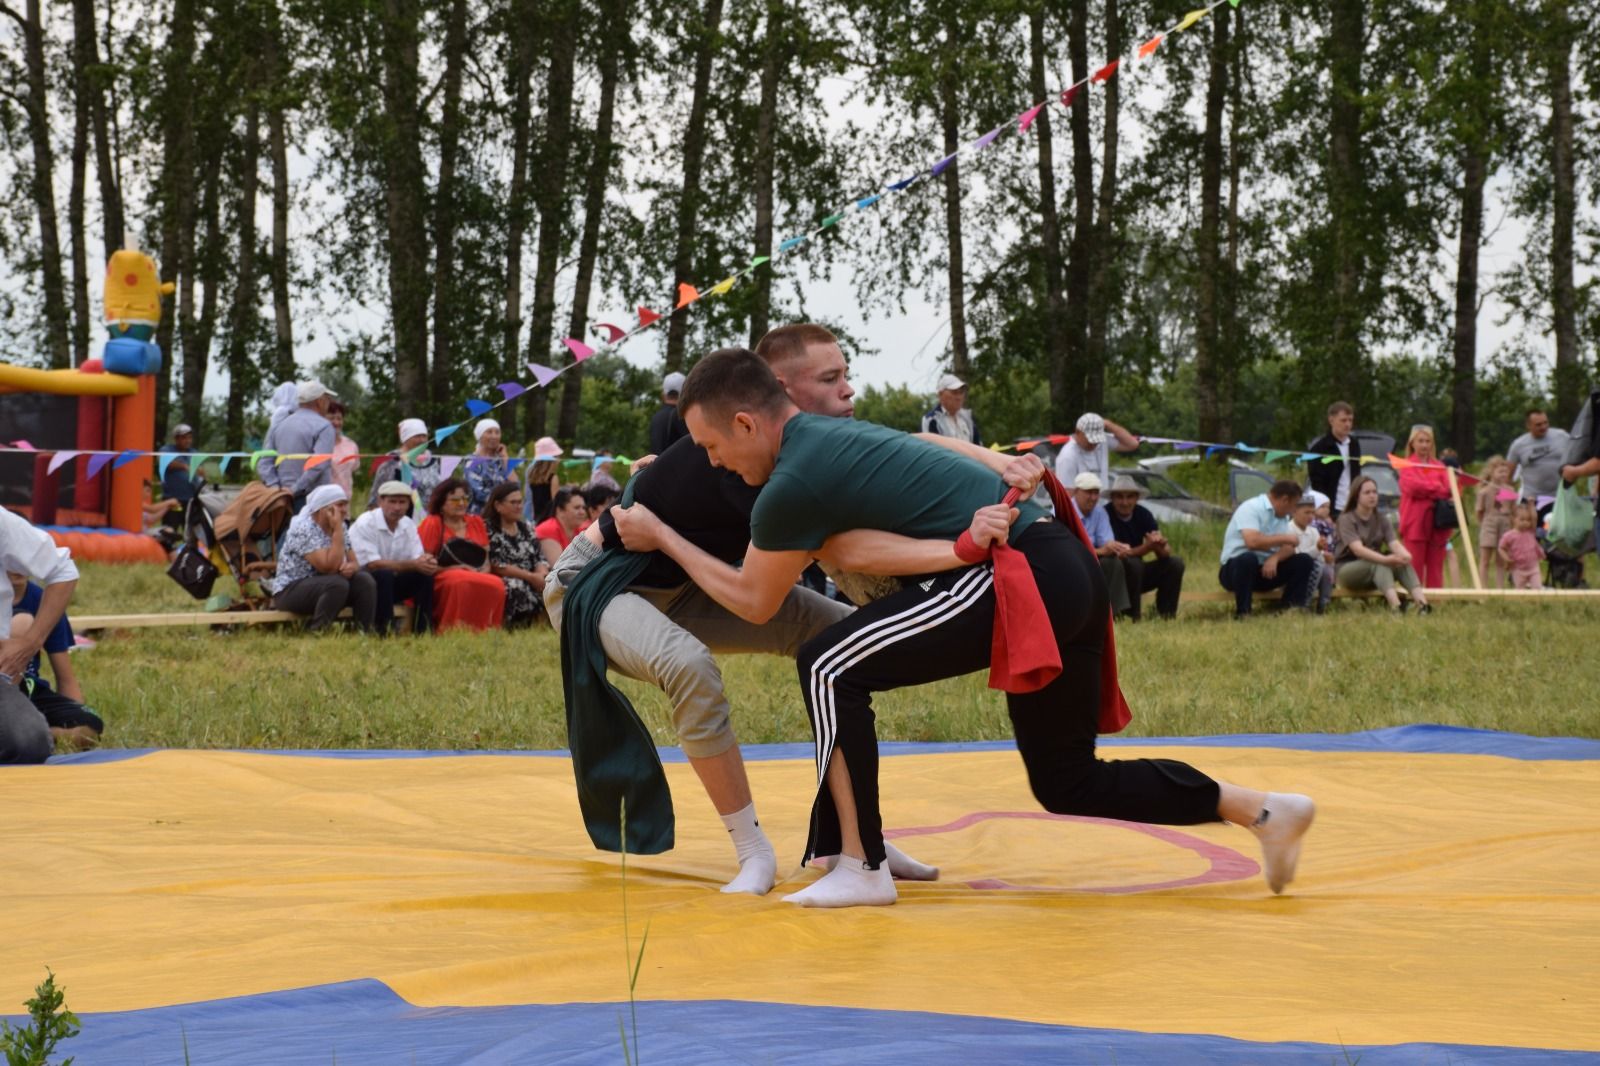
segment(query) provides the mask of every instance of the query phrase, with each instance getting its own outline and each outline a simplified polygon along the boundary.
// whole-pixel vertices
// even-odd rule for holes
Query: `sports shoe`
[[[1281,894],[1286,886],[1294,880],[1303,836],[1313,823],[1315,815],[1315,804],[1308,796],[1297,794],[1269,793],[1261,816],[1250,828],[1260,841],[1263,854],[1263,872],[1269,888],[1276,894]]]

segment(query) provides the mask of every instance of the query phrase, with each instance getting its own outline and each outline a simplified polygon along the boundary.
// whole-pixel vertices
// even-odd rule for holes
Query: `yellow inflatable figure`
[[[104,294],[105,316],[112,338],[131,337],[138,340],[150,340],[162,317],[160,297],[174,292],[174,283],[159,283],[155,262],[147,255],[131,247],[115,252],[108,263]]]

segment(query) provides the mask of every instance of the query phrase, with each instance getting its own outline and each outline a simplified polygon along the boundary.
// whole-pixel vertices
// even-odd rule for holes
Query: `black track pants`
[[[839,818],[823,778],[836,748],[849,768],[866,860],[876,868],[885,858],[878,798],[878,759],[871,694],[988,669],[994,617],[993,568],[983,565],[953,571],[874,602],[829,627],[802,647],[796,663],[816,742],[819,790],[805,859],[840,851]],[[1018,536],[1016,546],[1030,562],[1061,653],[1063,674],[1041,691],[1006,697],[1016,740],[1035,796],[1047,811],[1161,824],[1196,824],[1217,820],[1218,785],[1186,763],[1155,759],[1104,761],[1095,757],[1100,689],[1100,663],[1109,608],[1104,580],[1094,555],[1061,525],[1039,522]]]

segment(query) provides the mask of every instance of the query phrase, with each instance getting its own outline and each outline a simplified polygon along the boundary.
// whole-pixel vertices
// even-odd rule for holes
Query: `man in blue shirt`
[[[331,455],[335,442],[335,430],[325,416],[336,397],[317,380],[298,383],[296,390],[298,408],[269,431],[263,446],[281,455]],[[306,458],[278,460],[276,455],[266,455],[257,464],[257,476],[268,486],[289,490],[293,495],[293,504],[296,514],[301,510],[310,491],[322,485],[332,483],[332,461],[325,461],[306,469]]]
[[[192,453],[194,441],[193,428],[187,424],[179,424],[173,429],[173,442],[160,449],[163,454],[174,454],[179,457],[169,463],[162,478],[162,498],[174,500],[185,505],[195,496],[197,490],[191,478],[189,463]]]
[[[1302,494],[1301,485],[1289,480],[1279,480],[1264,494],[1240,503],[1225,532],[1218,583],[1236,595],[1236,618],[1243,618],[1251,613],[1253,592],[1283,587],[1285,602],[1297,608],[1310,609],[1317,573],[1317,560],[1309,555],[1296,555],[1298,539],[1289,517]]]
[[[1099,477],[1092,472],[1082,471],[1074,478],[1072,496],[1094,547],[1095,554],[1106,580],[1112,608],[1117,618],[1130,616],[1133,606],[1129,591],[1124,559],[1130,552],[1130,546],[1115,539],[1107,510],[1099,504],[1103,487]]]

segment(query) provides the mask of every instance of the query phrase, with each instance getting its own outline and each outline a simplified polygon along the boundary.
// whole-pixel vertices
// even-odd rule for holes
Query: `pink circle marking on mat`
[[[1230,848],[1212,843],[1167,826],[1151,825],[1097,817],[1060,815],[1042,811],[1015,812],[986,811],[971,813],[946,824],[884,830],[885,839],[944,834],[968,828],[980,822],[999,819],[1045,820],[1109,826],[1131,830],[1190,851],[1208,861],[1208,870],[1194,876],[1158,882],[1063,889],[1057,886],[1016,885],[999,879],[982,879],[965,882],[970,888],[986,890],[1068,891],[1110,894],[1126,894],[1243,880],[1261,873],[1256,861]]]

